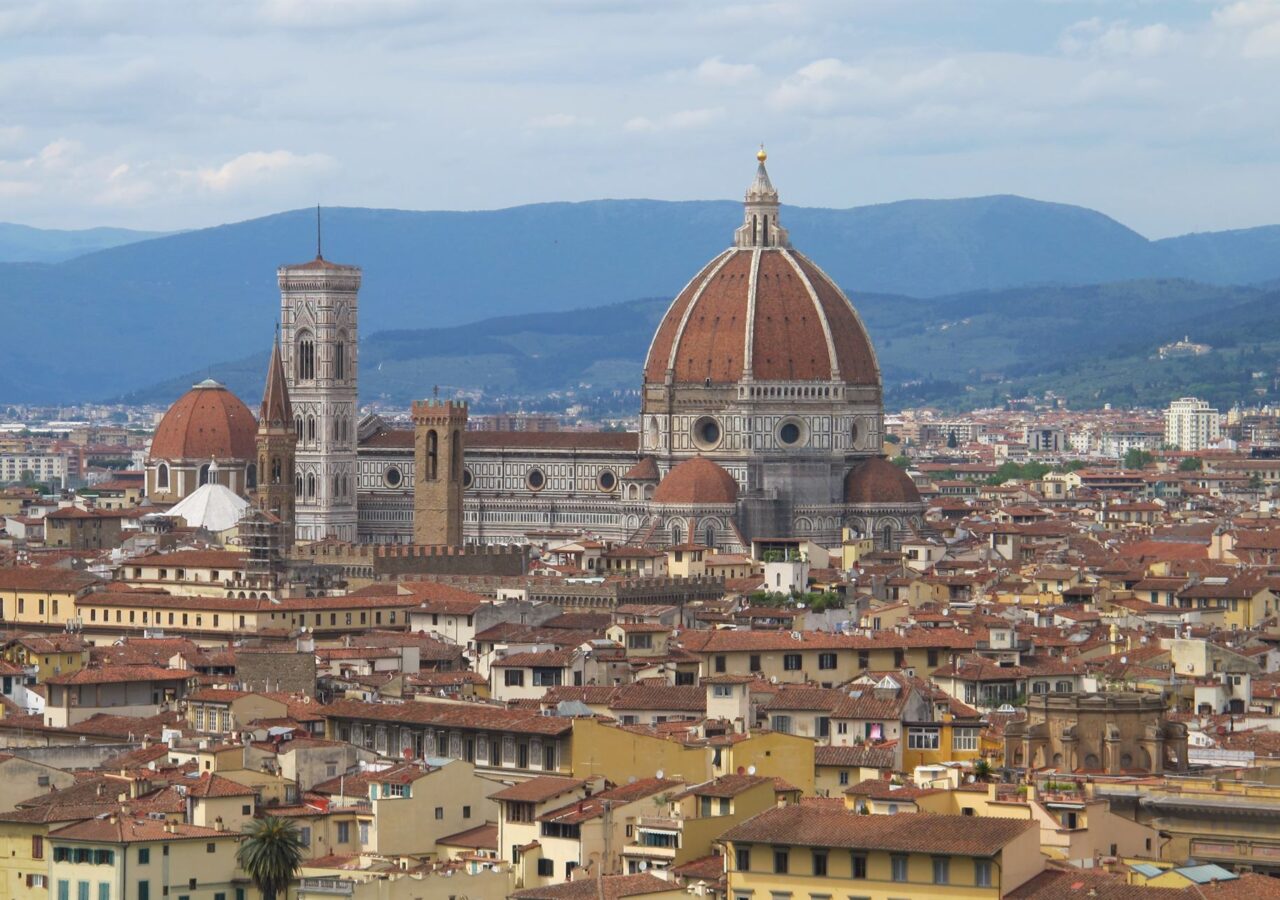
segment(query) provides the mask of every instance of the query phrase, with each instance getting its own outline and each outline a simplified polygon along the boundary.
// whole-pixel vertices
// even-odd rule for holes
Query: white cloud
[[[473,208],[605,196],[715,197],[737,195],[743,176],[730,165],[762,139],[777,150],[775,176],[790,203],[837,205],[901,198],[1014,191],[1069,201],[1100,202],[1125,222],[1151,232],[1255,223],[1280,211],[1280,133],[1268,126],[1280,117],[1280,0],[1038,2],[960,4],[950,0],[679,0],[601,3],[597,0],[225,0],[196,7],[153,0],[0,0],[0,193],[3,218],[56,227],[117,223],[164,230],[245,218],[314,202],[426,208]],[[679,165],[651,150],[661,139],[679,145]],[[1232,190],[1248,173],[1252,191]]]
[[[682,110],[655,119],[642,116],[631,118],[624,123],[624,130],[631,132],[655,132],[697,129],[711,124],[722,118],[726,111],[722,108],[702,108]]]
[[[717,56],[703,61],[694,71],[696,79],[705,84],[721,86],[735,86],[759,77],[761,71],[755,64],[743,64],[725,63],[721,57]]]
[[[1280,0],[1240,0],[1213,11],[1213,23],[1232,33],[1240,40],[1239,51],[1245,58],[1256,59],[1280,56]]]
[[[537,129],[556,129],[569,128],[589,123],[575,115],[567,113],[555,113],[532,118],[527,123],[530,128]]]
[[[1072,24],[1060,37],[1058,46],[1066,53],[1076,55],[1101,55],[1119,57],[1150,58],[1169,51],[1177,47],[1183,41],[1183,35],[1164,23],[1156,23],[1134,27],[1124,20],[1105,22],[1099,18],[1093,18]]]
[[[306,29],[365,26],[401,22],[430,16],[432,7],[439,5],[421,0],[265,0],[258,13],[261,20],[274,25]]]
[[[839,109],[862,109],[948,97],[952,98],[972,92],[983,80],[977,72],[968,71],[955,59],[947,58],[923,64],[912,62],[887,62],[853,65],[836,58],[827,58],[814,61],[798,69],[769,94],[769,102],[776,110],[829,112]]]
[[[328,155],[317,153],[299,155],[285,150],[270,151],[255,151],[244,153],[219,166],[202,168],[184,174],[204,188],[219,193],[234,191],[267,183],[304,176],[324,174],[336,168],[336,161]]]

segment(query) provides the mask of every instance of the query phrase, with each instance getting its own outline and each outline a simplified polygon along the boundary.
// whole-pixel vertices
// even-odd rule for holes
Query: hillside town
[[[133,410],[7,429],[0,457],[0,847],[0,892],[10,897],[242,900],[246,898],[671,898],[1280,897],[1280,421],[1272,408],[1216,409],[1197,397],[1172,398],[1166,411],[1071,410],[1048,397],[957,417],[926,408],[886,413],[875,349],[850,300],[811,260],[792,249],[762,148],[730,246],[693,277],[657,328],[644,370],[639,412],[621,432],[540,415],[472,417],[465,399],[432,391],[399,415],[368,410],[358,396],[356,312],[362,269],[324,258],[279,268],[280,323],[256,412],[212,378],[193,385],[153,422]]]

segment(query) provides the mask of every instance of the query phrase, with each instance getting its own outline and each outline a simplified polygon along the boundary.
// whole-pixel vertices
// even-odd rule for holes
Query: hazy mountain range
[[[0,222],[0,262],[58,262],[96,251],[161,236],[166,233],[104,227],[77,230],[40,229],[23,225]]]
[[[851,295],[876,339],[891,399],[987,402],[995,393],[1060,384],[1074,396],[1122,402],[1123,387],[1157,393],[1195,376],[1191,367],[1142,366],[1157,345],[1192,330],[1194,339],[1249,349],[1280,339],[1266,283],[1280,278],[1280,226],[1149,240],[1100,213],[1076,207],[1003,196],[947,201],[910,201],[844,210],[785,207],[783,217],[795,245],[825,268]],[[530,394],[589,384],[587,391],[634,388],[650,334],[668,299],[715,253],[727,245],[742,212],[736,202],[603,201],[476,212],[419,212],[359,209],[324,210],[324,256],[361,266],[362,399],[422,397],[434,384]],[[305,261],[315,254],[314,211],[301,210],[230,225],[135,241],[56,262],[0,262],[0,316],[12,333],[0,372],[0,401],[46,402],[98,399],[127,394],[164,401],[210,370],[255,400],[279,302],[274,273],[280,263]],[[1238,390],[1240,372],[1258,362],[1243,353],[1229,366],[1218,353],[1204,392]],[[56,240],[36,231],[27,258],[55,253]]]

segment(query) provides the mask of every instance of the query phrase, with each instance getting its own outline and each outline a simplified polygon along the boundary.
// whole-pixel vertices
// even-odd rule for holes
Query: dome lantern
[[[790,247],[788,232],[779,224],[779,196],[770,179],[765,164],[767,157],[763,144],[757,154],[758,165],[755,177],[745,194],[744,205],[744,223],[735,232],[735,246],[741,248]]]

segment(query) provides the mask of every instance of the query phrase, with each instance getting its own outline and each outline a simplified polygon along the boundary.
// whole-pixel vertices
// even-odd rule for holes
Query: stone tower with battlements
[[[415,543],[457,546],[463,544],[463,454],[469,407],[464,403],[431,400],[415,402],[412,408],[412,420],[414,424],[414,467],[415,471],[413,524]]]
[[[281,349],[297,444],[294,479],[296,536],[299,541],[313,541],[330,537],[345,541],[357,540],[357,300],[362,271],[356,266],[338,265],[318,255],[309,263],[281,267],[277,272],[281,295]]]

